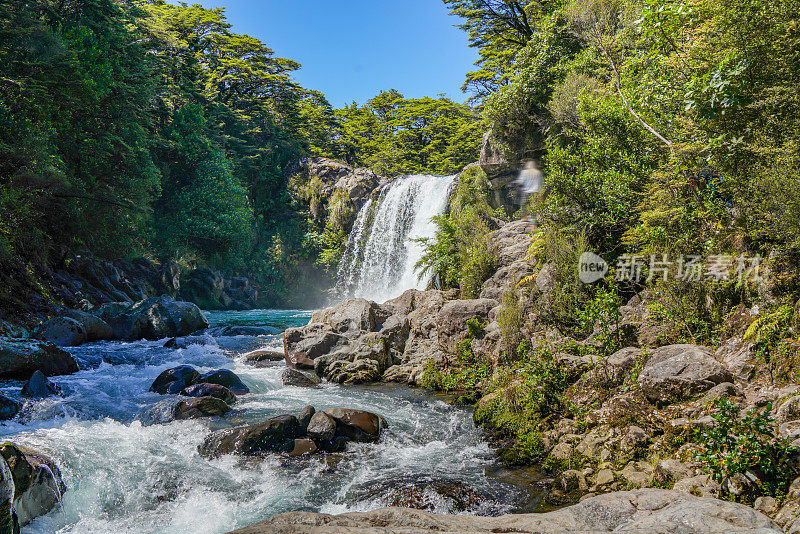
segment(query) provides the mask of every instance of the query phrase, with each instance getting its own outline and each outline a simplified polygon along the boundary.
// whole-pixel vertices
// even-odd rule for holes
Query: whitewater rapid
[[[455,181],[456,176],[438,176],[421,174],[399,177],[382,189],[376,199],[371,199],[361,208],[352,229],[338,270],[336,290],[337,298],[361,297],[378,302],[383,302],[398,296],[408,289],[426,289],[430,280],[430,272],[421,277],[415,266],[424,254],[424,244],[418,240],[434,238],[436,227],[433,217],[444,213],[447,209],[449,192]]]
[[[164,341],[112,342],[94,343],[71,349],[83,369],[74,375],[51,378],[64,390],[66,396],[27,403],[17,420],[0,423],[0,437],[51,455],[61,468],[67,487],[61,507],[24,528],[23,533],[158,533],[217,534],[245,526],[284,511],[309,510],[332,513],[369,510],[390,504],[397,488],[431,480],[463,485],[480,498],[465,509],[452,500],[427,490],[424,497],[427,506],[435,511],[492,515],[511,511],[517,501],[529,498],[518,487],[499,476],[494,453],[473,426],[470,413],[426,392],[390,385],[347,387],[327,383],[317,390],[282,386],[283,361],[262,369],[245,365],[235,356],[257,346],[281,350],[282,333],[262,336],[202,337],[203,344],[177,350],[163,347]],[[226,456],[210,461],[198,455],[197,447],[211,430],[242,424],[252,424],[281,413],[297,413],[308,403],[319,409],[341,406],[368,410],[386,416],[390,425],[377,444],[350,443],[344,453],[291,458],[276,454],[260,460]],[[147,390],[159,372],[180,364],[190,364],[203,371],[224,367],[235,371],[253,392],[242,396],[230,416],[144,427],[134,418],[138,411],[165,398]],[[276,325],[276,330],[308,322],[308,312],[264,310],[209,314],[213,324]],[[23,382],[5,381],[0,390],[17,397]]]

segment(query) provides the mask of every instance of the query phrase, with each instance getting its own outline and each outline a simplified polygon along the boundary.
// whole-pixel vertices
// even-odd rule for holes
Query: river
[[[498,466],[493,451],[472,424],[471,413],[425,391],[396,385],[346,387],[327,383],[316,390],[281,385],[284,362],[275,362],[264,368],[253,368],[236,359],[239,354],[260,347],[282,350],[282,330],[309,322],[310,312],[294,310],[259,310],[242,312],[207,312],[212,327],[239,325],[270,326],[274,333],[260,336],[203,336],[200,343],[177,349],[164,348],[164,340],[154,341],[92,343],[69,349],[79,362],[82,370],[72,375],[51,378],[64,390],[64,396],[28,402],[15,420],[0,423],[2,438],[50,454],[60,466],[67,488],[60,508],[24,527],[23,533],[223,533],[284,511],[307,510],[335,513],[375,509],[408,497],[437,512],[490,515],[537,509],[539,499],[526,474],[510,473]],[[196,448],[210,431],[240,424],[251,424],[282,413],[296,413],[309,403],[320,410],[339,406],[368,410],[384,416],[390,425],[377,444],[349,443],[344,453],[291,458],[276,454],[260,461],[229,456],[210,461],[199,456]],[[202,372],[225,367],[237,373],[252,391],[242,396],[227,417],[145,426],[135,419],[137,412],[165,398],[147,390],[159,373],[180,364],[191,364]],[[18,399],[22,381],[3,381],[0,390]]]

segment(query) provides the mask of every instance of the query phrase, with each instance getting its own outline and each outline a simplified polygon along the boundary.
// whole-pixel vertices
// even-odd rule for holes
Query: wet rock
[[[78,365],[75,359],[68,353],[53,345],[37,342],[0,339],[0,378],[28,379],[36,370],[40,370],[47,376],[71,374],[78,371]]]
[[[146,299],[124,308],[104,309],[102,318],[111,325],[116,339],[129,340],[147,339],[156,340],[164,338],[185,336],[197,331],[206,329],[209,325],[199,308],[194,304],[187,302],[177,301],[168,296],[160,296]]]
[[[66,317],[58,317],[48,320],[41,324],[35,332],[35,337],[43,341],[59,346],[77,346],[82,344],[87,341],[87,335],[84,326],[79,322],[73,319]]]
[[[195,419],[216,416],[223,416],[233,409],[222,400],[214,397],[200,397],[188,399],[168,399],[142,409],[136,416],[136,420],[141,422],[142,426],[149,426],[157,424],[166,424],[176,420]]]
[[[292,457],[315,453],[318,449],[316,443],[310,439],[304,438],[300,438],[293,441],[293,448],[287,454]]]
[[[154,381],[149,390],[149,391],[164,395],[170,393],[177,394],[189,386],[199,382],[201,377],[200,373],[192,367],[187,365],[182,365],[177,367],[163,371]]]
[[[236,395],[228,388],[219,384],[215,384],[202,382],[186,387],[181,391],[181,395],[192,397],[213,397],[221,400],[230,405],[236,403],[237,399]]]
[[[332,441],[336,434],[337,427],[336,420],[324,412],[316,412],[310,419],[305,433],[312,439],[316,441],[325,442]]]
[[[469,510],[473,510],[485,502],[488,496],[481,495],[459,480],[440,479],[428,476],[408,476],[400,478],[396,478],[386,482],[379,481],[368,485],[363,489],[359,491],[355,498],[359,502],[378,501],[388,506],[430,511],[444,507],[455,512],[463,512]]]
[[[41,371],[37,370],[33,374],[29,380],[23,386],[21,393],[22,396],[33,398],[44,398],[53,395],[61,395],[61,390],[59,386],[49,381]]]
[[[64,312],[64,316],[79,322],[84,328],[86,336],[86,341],[94,341],[111,340],[114,336],[113,330],[107,322],[96,316],[80,310],[68,310]]]
[[[232,409],[226,402],[218,398],[207,396],[205,397],[194,398],[187,400],[182,400],[177,403],[174,413],[174,418],[177,420],[194,419],[212,416],[222,416],[231,411]]]
[[[659,404],[667,404],[688,399],[707,391],[717,384],[733,381],[733,376],[727,369],[714,359],[711,352],[703,347],[692,345],[670,345],[653,350],[638,377],[638,381],[644,395],[652,402]]]
[[[197,381],[199,383],[205,383],[218,384],[224,386],[237,395],[247,394],[250,393],[250,389],[246,386],[236,374],[229,370],[225,369],[220,369],[202,375]]]
[[[313,416],[316,412],[314,406],[308,405],[303,408],[298,416],[298,421],[301,429],[303,433],[305,433]]]
[[[22,448],[10,443],[5,443],[0,448],[0,454],[5,462],[12,476],[14,483],[14,498],[13,507],[20,526],[25,526],[35,518],[46,514],[58,504],[62,495],[66,488],[62,479],[60,471],[56,464],[49,458],[36,452]]]
[[[700,498],[681,492],[655,489],[609,493],[585,499],[578,504],[547,513],[508,515],[497,517],[484,517],[460,515],[440,515],[418,510],[399,508],[385,508],[363,513],[348,513],[337,516],[310,512],[292,512],[276,515],[260,523],[236,531],[231,534],[331,534],[349,532],[406,532],[418,534],[438,532],[468,532],[472,533],[513,532],[561,533],[570,532],[634,532],[663,533],[692,532],[696,534],[715,534],[721,532],[757,532],[761,534],[780,534],[780,528],[766,516],[744,505],[707,498]]]
[[[229,326],[217,327],[210,329],[208,333],[214,337],[220,337],[243,336],[255,337],[276,334],[280,332],[277,328],[266,326],[254,326],[239,325],[235,326]]]
[[[283,385],[286,386],[291,386],[311,388],[318,387],[321,381],[321,379],[315,374],[290,368],[286,368],[281,376]]]
[[[381,417],[373,413],[361,410],[342,408],[332,408],[324,412],[337,422],[337,435],[341,435],[351,440],[359,442],[371,442],[376,441],[379,437],[381,430],[387,426],[386,421]]]
[[[0,420],[9,420],[15,417],[22,407],[22,403],[19,402],[12,398],[2,394],[0,394]]]
[[[241,356],[245,363],[254,367],[267,367],[269,363],[284,360],[284,353],[265,349],[258,349],[245,354]]]
[[[218,431],[211,433],[197,449],[202,456],[213,458],[229,454],[249,456],[262,456],[270,452],[288,452],[293,446],[295,438],[301,437],[301,431],[299,423],[296,417],[291,415],[280,415],[257,425],[242,426]]]

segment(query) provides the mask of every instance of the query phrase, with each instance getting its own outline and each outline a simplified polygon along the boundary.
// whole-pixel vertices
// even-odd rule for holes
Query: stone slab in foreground
[[[779,534],[782,530],[766,516],[744,505],[710,498],[695,497],[687,493],[669,490],[646,489],[634,491],[616,492],[587,499],[578,504],[548,513],[534,514],[515,514],[496,517],[481,517],[433,514],[418,510],[399,508],[386,508],[364,513],[350,513],[337,516],[307,512],[291,512],[278,515],[260,523],[238,530],[230,534],[333,534],[400,533],[404,534],[443,533],[483,533],[494,532],[513,533],[606,532],[669,533],[744,533]]]

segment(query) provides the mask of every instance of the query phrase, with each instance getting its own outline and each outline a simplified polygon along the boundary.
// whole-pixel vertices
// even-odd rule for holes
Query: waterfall
[[[375,200],[371,199],[361,208],[352,229],[340,263],[337,278],[336,293],[338,298],[361,297],[381,303],[395,297],[410,288],[425,289],[430,277],[419,278],[415,266],[424,253],[424,246],[415,239],[434,237],[436,227],[431,218],[444,213],[447,207],[449,192],[456,176],[411,175],[398,178],[383,188]]]

